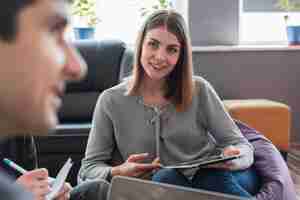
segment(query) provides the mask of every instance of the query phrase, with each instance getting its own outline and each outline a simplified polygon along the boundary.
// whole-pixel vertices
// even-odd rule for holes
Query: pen
[[[4,158],[3,161],[4,163],[14,169],[22,174],[24,174],[28,172],[28,170],[26,170],[20,166],[18,165],[14,162],[6,158]],[[55,180],[54,178],[50,177],[48,177],[48,180],[49,182],[51,186]]]

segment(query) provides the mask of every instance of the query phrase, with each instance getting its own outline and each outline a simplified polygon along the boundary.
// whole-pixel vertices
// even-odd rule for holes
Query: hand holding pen
[[[61,189],[54,194],[52,193],[58,189],[55,186],[56,182],[54,178],[49,177],[47,169],[41,168],[28,171],[23,168],[12,161],[8,159],[3,159],[4,163],[22,174],[16,181],[17,183],[21,185],[29,191],[33,193],[34,199],[54,199],[51,197],[55,197],[55,199],[69,199],[71,189],[72,189],[71,185],[68,183],[64,183],[64,184]]]
[[[13,169],[14,169],[22,174],[24,174],[31,173],[20,166],[18,165],[14,162],[6,158],[4,158],[3,161],[5,164]],[[48,171],[45,169],[40,169],[37,171],[41,171],[40,174],[40,176],[45,177],[43,176],[47,176],[48,178],[48,182],[50,185],[51,186],[55,180],[54,178],[50,177],[48,177]],[[32,171],[36,171],[38,170],[34,170]],[[47,175],[44,174],[47,173]]]
[[[29,171],[17,178],[16,183],[20,184],[22,186],[28,191],[32,192],[33,195],[35,200],[40,200],[42,199],[46,200],[45,196],[46,197],[51,191],[51,188],[49,183],[47,180],[48,176],[48,172],[47,169],[39,168],[41,169],[37,169]]]

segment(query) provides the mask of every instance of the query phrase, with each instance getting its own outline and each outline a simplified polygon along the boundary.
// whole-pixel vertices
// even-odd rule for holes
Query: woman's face
[[[145,72],[145,75],[149,78],[156,81],[165,79],[173,70],[177,63],[180,55],[180,51],[181,45],[177,38],[174,34],[170,32],[163,26],[156,28],[152,29],[147,32],[144,39],[140,61]]]

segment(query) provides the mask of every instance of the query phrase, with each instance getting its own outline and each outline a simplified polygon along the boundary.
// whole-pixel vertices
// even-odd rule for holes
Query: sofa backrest
[[[77,47],[80,53],[87,63],[88,68],[88,72],[85,78],[78,82],[68,83],[65,96],[63,98],[63,105],[59,113],[60,123],[74,123],[91,122],[93,112],[98,96],[102,91],[119,83],[120,78],[124,76],[119,74],[127,74],[126,70],[128,67],[122,65],[131,65],[132,61],[132,52],[127,48],[125,43],[119,40],[86,41],[82,40],[74,43],[75,47]],[[122,69],[122,72],[119,70]]]
[[[119,82],[123,81],[124,79],[132,74],[133,60],[134,54],[132,49],[130,48],[126,48],[124,52],[124,53],[121,65],[120,66],[119,78]]]
[[[36,137],[36,142],[39,167],[46,167],[51,176],[56,176],[61,165],[67,158],[72,157],[74,164],[68,176],[68,180],[72,185],[76,185],[77,174],[84,154],[89,132],[92,125],[92,119],[94,108],[98,98],[102,91],[119,83],[122,77],[126,76],[127,69],[131,69],[131,65],[132,61],[132,52],[126,47],[125,43],[119,40],[83,41],[76,41],[74,44],[88,65],[88,72],[85,78],[78,82],[67,83],[66,93],[63,98],[63,104],[59,113],[60,124],[56,127],[55,134],[51,134],[45,137]]]

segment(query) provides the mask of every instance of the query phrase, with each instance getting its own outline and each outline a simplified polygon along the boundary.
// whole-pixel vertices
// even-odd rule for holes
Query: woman
[[[109,180],[112,176],[119,175],[137,177],[143,177],[146,173],[155,171],[152,177],[154,181],[210,190],[249,197],[256,192],[256,175],[250,167],[253,161],[253,148],[241,134],[233,121],[225,110],[221,101],[212,87],[207,81],[200,77],[193,77],[193,71],[191,45],[186,26],[182,16],[172,10],[162,10],[154,13],[147,19],[142,27],[137,40],[133,72],[133,76],[124,82],[103,92],[100,96],[95,109],[92,128],[89,137],[86,152],[79,175],[83,180],[88,179],[101,178]],[[225,155],[241,154],[241,158],[221,164],[210,166],[206,168],[182,170],[168,169],[160,169],[160,164],[167,165],[192,161],[210,156],[217,151],[221,151]]]

